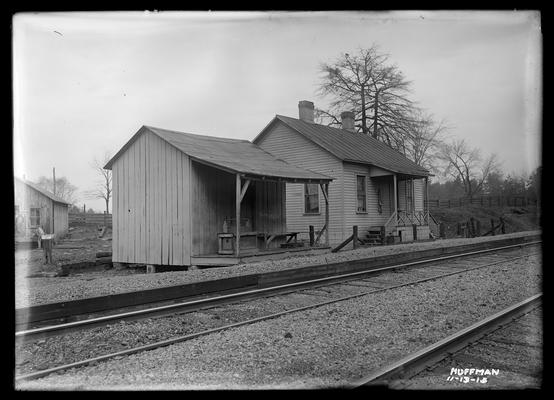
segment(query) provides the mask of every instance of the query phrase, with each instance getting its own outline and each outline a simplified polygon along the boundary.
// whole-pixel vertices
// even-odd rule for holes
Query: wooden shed
[[[429,172],[386,144],[370,136],[354,131],[354,114],[350,112],[342,113],[342,129],[314,123],[314,104],[308,101],[299,101],[299,118],[276,115],[252,142],[275,156],[295,165],[333,177],[334,181],[330,189],[329,196],[331,206],[329,232],[331,245],[340,243],[352,234],[352,226],[357,225],[361,236],[379,242],[385,235],[394,240],[407,241],[429,239],[430,216],[425,204]],[[321,210],[322,194],[316,186],[307,185],[303,187],[287,186],[287,229],[293,230],[305,225],[321,226],[325,224]]]
[[[68,230],[68,209],[70,204],[63,199],[29,181],[14,177],[14,190],[15,242],[27,242],[34,239],[37,228],[41,227],[46,234],[56,234],[57,238],[65,235]]]
[[[249,141],[198,135],[143,126],[103,168],[112,169],[113,195],[113,261],[121,263],[181,266],[235,264],[244,255],[271,250],[297,235],[287,230],[285,196],[285,183],[295,183],[301,186],[305,183],[319,184],[326,194],[331,177],[295,166],[276,158]]]

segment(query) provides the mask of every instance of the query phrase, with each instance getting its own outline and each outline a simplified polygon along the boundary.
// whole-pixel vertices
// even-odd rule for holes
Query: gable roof
[[[66,204],[67,205],[72,205],[69,202],[58,196],[57,196],[50,192],[42,188],[34,183],[14,176],[15,179],[20,182],[26,185],[39,192],[45,196],[58,203]]]
[[[358,133],[313,123],[309,123],[298,119],[280,115],[276,116],[252,142],[258,143],[275,121],[280,121],[338,158],[345,162],[359,163],[373,165],[396,173],[414,176],[426,176],[431,175],[428,170],[424,169],[384,143],[368,135]]]
[[[238,173],[249,176],[256,176],[288,180],[309,181],[330,181],[334,178],[289,164],[282,160],[277,158],[250,141],[192,134],[147,126],[143,126],[106,165],[104,169],[110,169],[117,158],[144,132],[151,132],[196,161],[233,173]]]

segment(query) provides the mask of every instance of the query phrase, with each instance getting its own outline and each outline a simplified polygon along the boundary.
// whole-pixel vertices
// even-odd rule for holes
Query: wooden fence
[[[425,201],[425,205],[429,207],[429,209],[461,207],[468,205],[495,206],[522,206],[537,205],[537,199],[532,199],[522,196],[505,197],[501,196],[479,196],[471,199],[467,198],[460,198],[444,200],[442,199],[432,199]]]
[[[112,226],[112,214],[94,213],[69,213],[69,226],[90,225],[106,225],[110,227]]]

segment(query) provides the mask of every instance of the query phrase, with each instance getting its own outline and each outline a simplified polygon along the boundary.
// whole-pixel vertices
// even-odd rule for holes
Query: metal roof
[[[50,192],[29,181],[21,179],[17,177],[13,177],[22,183],[27,185],[47,197],[56,202],[64,204],[71,205],[69,202],[58,196],[57,196]]]
[[[250,141],[192,134],[169,130],[148,126],[143,126],[112,159],[103,168],[110,169],[114,162],[139,135],[145,131],[151,132],[189,156],[194,160],[234,173],[242,174],[246,176],[293,181],[331,181],[333,178],[292,165],[272,155]]]
[[[410,160],[384,143],[368,135],[308,122],[293,118],[280,115],[276,115],[272,122],[253,140],[254,144],[262,137],[272,123],[277,120],[282,122],[316,144],[343,161],[347,162],[367,164],[373,165],[396,173],[414,176],[426,176],[431,175],[428,171]]]

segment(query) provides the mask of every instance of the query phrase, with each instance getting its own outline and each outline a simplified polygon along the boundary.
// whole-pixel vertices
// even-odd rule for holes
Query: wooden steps
[[[380,226],[373,226],[375,227],[371,227],[365,232],[367,232],[364,238],[362,238],[362,239],[365,244],[374,245],[380,245],[384,244],[383,242],[382,231],[382,227]]]

